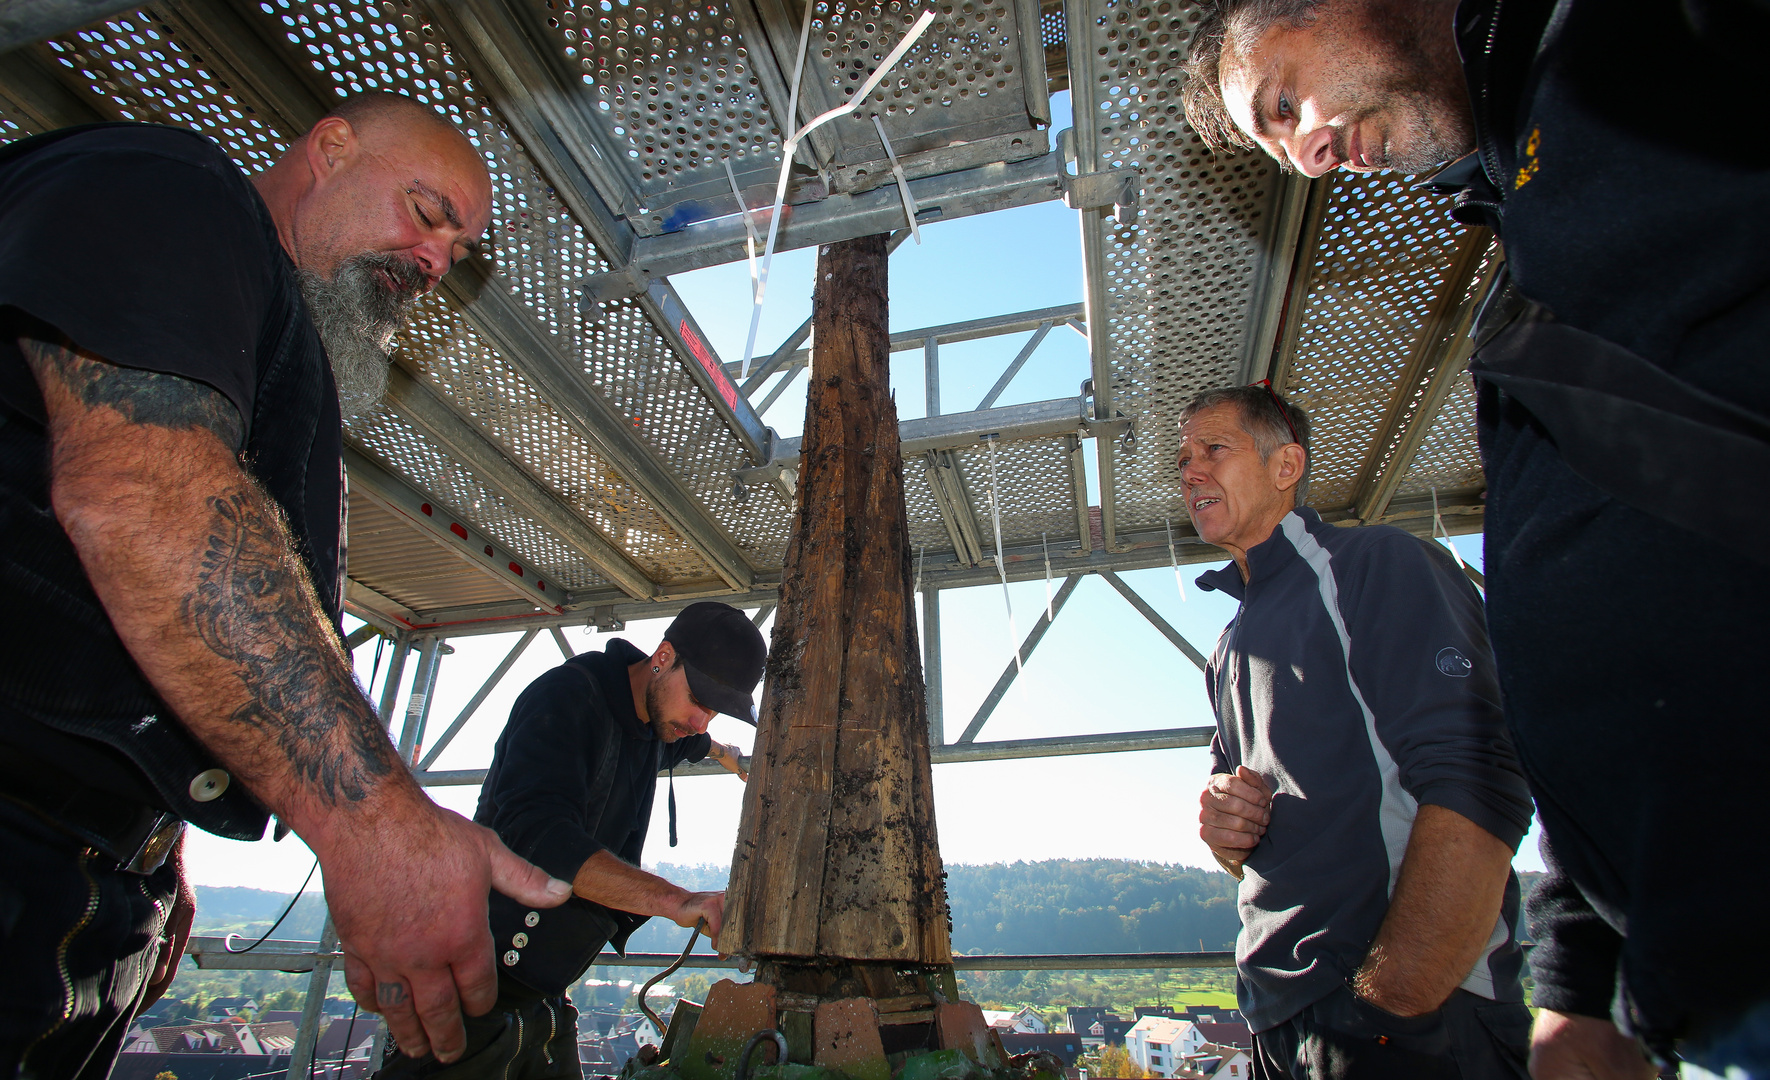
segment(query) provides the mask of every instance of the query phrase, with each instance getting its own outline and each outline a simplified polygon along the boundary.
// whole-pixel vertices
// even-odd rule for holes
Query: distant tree
[[[705,1003],[712,982],[707,975],[691,974],[681,978],[675,982],[677,996],[695,1002]]]
[[[185,1000],[178,1000],[172,1002],[160,1011],[161,1025],[175,1025],[185,1023],[200,1018],[201,1012],[195,1001]]]
[[[305,992],[291,988],[276,991],[266,996],[262,1001],[261,1013],[271,1011],[297,1011],[301,1009],[304,1003]]]
[[[178,1080],[176,1074],[168,1069],[155,1074],[154,1080]]]
[[[1128,1051],[1123,1045],[1105,1046],[1094,1055],[1090,1055],[1085,1059],[1090,1078],[1100,1078],[1104,1080],[1143,1080],[1149,1075],[1130,1058]]]

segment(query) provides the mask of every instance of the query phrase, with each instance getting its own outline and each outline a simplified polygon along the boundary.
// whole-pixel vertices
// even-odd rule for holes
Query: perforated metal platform
[[[341,95],[369,89],[404,92],[449,114],[483,153],[494,178],[494,215],[485,254],[424,300],[401,344],[388,402],[351,427],[351,609],[390,631],[487,632],[526,625],[613,621],[715,595],[754,605],[772,597],[791,520],[788,492],[796,448],[775,438],[669,286],[668,274],[742,258],[744,230],[732,181],[753,210],[772,199],[805,8],[795,0],[337,0],[164,0],[0,53],[0,141],[98,119],[185,125],[212,137],[249,173],[265,168]],[[1179,72],[1197,12],[1188,2],[1132,0],[941,0],[932,26],[856,113],[819,129],[796,153],[780,243],[791,248],[906,226],[876,115],[928,221],[1065,196],[1080,207],[1093,390],[1087,397],[906,422],[906,493],[924,586],[935,589],[993,578],[987,442],[992,435],[1009,576],[1041,575],[1046,545],[1067,573],[1166,563],[1170,527],[1186,560],[1218,557],[1187,526],[1174,459],[1177,412],[1199,389],[1269,377],[1311,410],[1317,430],[1309,501],[1332,520],[1429,528],[1434,497],[1453,533],[1479,529],[1483,489],[1465,364],[1470,320],[1501,258],[1484,232],[1450,226],[1438,201],[1396,177],[1287,178],[1260,155],[1211,156],[1183,123]],[[797,115],[800,122],[843,102],[903,36],[924,5],[816,0]],[[916,332],[948,341],[1065,322],[1056,310]],[[1049,93],[1069,88],[1075,129],[1052,134]],[[1096,503],[1084,477],[1091,454],[1101,483]]]

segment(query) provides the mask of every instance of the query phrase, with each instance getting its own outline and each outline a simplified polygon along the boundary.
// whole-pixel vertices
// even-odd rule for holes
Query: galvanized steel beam
[[[588,232],[615,273],[627,272],[641,203],[619,148],[607,144],[572,73],[561,70],[562,58],[535,38],[538,31],[518,10],[500,0],[461,0],[431,8],[476,75],[482,78],[500,112],[511,118],[526,152]],[[759,465],[766,460],[768,439],[765,426],[722,369],[717,357],[668,281],[634,278],[633,300],[646,312],[713,408]],[[719,573],[740,572],[738,564],[722,565]],[[716,551],[704,554],[718,566],[722,559]]]
[[[1083,313],[1083,304],[1070,304],[1041,309],[1037,309],[895,332],[889,336],[889,349],[893,353],[924,349],[929,338],[942,345],[977,340],[1035,330],[1045,323],[1065,322]],[[810,362],[810,350],[794,344],[778,366],[802,367]],[[729,374],[737,374],[739,365],[727,363],[726,369]],[[808,335],[810,328],[802,327]]]
[[[1232,968],[1235,961],[1233,951],[1204,951],[1196,952],[1166,952],[955,955],[952,962],[957,970],[1153,970],[1191,968]],[[337,960],[342,954],[334,950],[321,951],[319,941],[271,940],[250,953],[226,953],[224,937],[190,937],[185,950],[201,970],[269,970],[303,972],[312,970],[319,959]],[[662,969],[679,959],[678,953],[604,952],[595,957],[596,966]],[[693,969],[736,969],[745,961],[709,952],[691,953],[686,966]]]
[[[526,615],[511,611],[480,608],[414,613],[410,626],[425,630],[446,630],[451,637],[513,632],[531,627],[604,625],[635,619],[668,618],[699,599],[716,599],[742,609],[777,600],[778,571],[760,575],[751,590],[689,589],[648,602],[628,601],[609,589],[573,595],[562,615]],[[1171,565],[1166,529],[1148,529],[1122,533],[1120,552],[1053,550],[1064,575],[1144,569]],[[971,567],[959,561],[950,551],[926,556],[923,572],[923,588],[939,590],[1000,583],[993,561]],[[1481,489],[1438,492],[1447,530],[1454,536],[1481,531],[1484,507]],[[1432,506],[1428,496],[1410,496],[1393,500],[1386,522],[1423,537],[1432,535]],[[1044,554],[1042,544],[1008,545],[1004,565],[1010,582],[1041,580],[1044,576]],[[1187,525],[1176,524],[1175,540],[1179,541],[1179,561],[1184,564],[1222,562],[1228,557],[1222,550],[1200,543]],[[1352,520],[1347,510],[1332,510],[1321,514],[1330,523]]]
[[[419,639],[419,659],[397,744],[400,758],[409,765],[415,761],[415,756],[432,701],[435,681],[443,649],[445,644],[440,636],[428,635]]]
[[[393,714],[401,684],[407,656],[411,649],[411,638],[406,632],[394,634],[392,639],[393,647],[392,654],[388,659],[388,669],[384,679],[382,692],[376,713],[384,729],[390,729]]]
[[[910,180],[910,188],[919,210],[918,222],[947,220],[1055,199],[1061,192],[1056,155],[1048,153],[1028,160],[994,164]],[[782,221],[777,239],[776,251],[791,250],[893,230],[903,222],[903,203],[895,185],[885,185],[860,194],[834,194],[823,200],[796,205]],[[744,259],[747,234],[740,216],[734,216],[698,222],[674,232],[635,241],[633,263],[651,276],[666,276]]]
[[[1053,598],[1049,610],[1042,610],[1035,624],[1019,648],[1018,661],[1010,661],[954,745],[973,744],[977,735],[1003,699],[1021,670],[1022,664],[1030,658],[1052,624],[1054,616],[1060,612],[1082,580],[1081,575],[1066,577]]]
[[[1085,398],[1060,398],[983,410],[931,416],[900,421],[900,442],[905,460],[930,452],[971,448],[988,438],[1003,443],[1063,435],[1091,435],[1097,426],[1085,410]],[[793,465],[799,461],[800,439],[792,438],[779,441],[773,460],[774,464]]]
[[[1284,299],[1273,359],[1267,374],[1274,389],[1285,393],[1300,342],[1298,338],[1315,275],[1315,255],[1319,244],[1333,185],[1332,180],[1325,178],[1320,182],[1309,185],[1292,264],[1291,280]]]
[[[1032,336],[1023,346],[1020,351],[991,388],[975,407],[976,411],[986,410],[991,408],[1045,338],[1054,324],[1051,320],[1044,320],[1039,323]]]
[[[1103,421],[1114,418],[1112,375],[1113,362],[1106,278],[1106,223],[1113,210],[1109,208],[1079,210],[1084,279],[1085,320],[1091,364],[1094,419]],[[1093,70],[1097,59],[1092,48],[1077,46],[1090,41],[1098,12],[1085,0],[1064,0],[1067,54],[1075,124],[1072,130],[1077,178],[1100,172],[1098,96],[1100,89]],[[1117,551],[1115,487],[1115,447],[1112,438],[1098,438],[1095,442],[1103,546],[1110,552]]]
[[[391,368],[386,401],[400,416],[468,466],[479,480],[512,506],[519,509],[555,534],[562,542],[585,558],[597,571],[635,598],[654,596],[656,588],[642,568],[583,520],[576,510],[518,466],[473,423],[457,414],[448,404],[397,366]]]
[[[344,447],[344,460],[351,488],[500,585],[517,598],[544,610],[560,611],[567,597],[564,589],[533,572],[525,558],[521,558],[472,527],[458,513],[386,469],[353,446]]]
[[[938,589],[922,589],[922,628],[923,666],[930,747],[939,747],[945,743],[944,726],[943,664],[940,601]]]
[[[1073,508],[1076,515],[1078,540],[1081,554],[1093,550],[1093,527],[1086,471],[1085,447],[1080,436],[1072,435],[1066,438],[1066,454],[1071,474],[1071,492]]]
[[[304,1001],[302,1014],[287,1073],[287,1080],[309,1080],[319,1036],[322,1007],[338,952],[338,940],[332,919],[328,911],[316,949]]]
[[[119,3],[114,0],[5,0],[0,6],[0,54],[31,43],[58,36],[87,24],[135,9],[138,5],[131,3]]]
[[[1290,290],[1311,189],[1330,183],[1324,179],[1311,180],[1298,172],[1280,175],[1273,197],[1272,227],[1263,244],[1250,307],[1249,330],[1236,380],[1238,385],[1245,385],[1268,377]]]
[[[927,452],[923,475],[951,539],[956,557],[965,565],[976,566],[981,560],[981,529],[972,506],[965,492],[958,462],[949,451],[936,450]]]
[[[0,102],[9,114],[26,121],[43,131],[74,125],[121,119],[105,107],[109,101],[89,92],[83,94],[59,77],[52,62],[47,60],[41,48],[22,47],[0,55]]]
[[[1109,571],[1101,573],[1102,577],[1180,651],[1202,671],[1206,669],[1208,661],[1188,640],[1173,627],[1149,604],[1115,573]]]
[[[392,633],[409,628],[418,617],[415,612],[354,579],[347,578],[345,584],[345,611]]]
[[[1471,325],[1502,258],[1497,255],[1489,261],[1486,281],[1474,281],[1493,238],[1486,228],[1475,227],[1465,230],[1458,240],[1443,285],[1418,333],[1407,365],[1398,381],[1396,394],[1370,451],[1351,500],[1352,513],[1365,523],[1380,521],[1406,475],[1419,448],[1472,351]]]
[[[960,971],[1013,971],[1146,970],[1231,968],[1235,967],[1235,953],[1231,951],[1032,954],[953,955],[953,969]],[[595,963],[600,966],[621,967],[662,968],[676,961],[679,954],[606,952],[598,955]],[[686,966],[697,969],[737,969],[744,961],[734,957],[728,958],[712,953],[693,953]]]
[[[1216,731],[1215,727],[1195,727],[1112,733],[1093,735],[945,744],[930,747],[933,764],[1053,757],[1201,747],[1208,746]],[[475,786],[483,783],[489,769],[418,772],[414,776],[425,787],[455,786]],[[722,767],[709,760],[690,766],[678,766],[674,772],[677,777],[692,775],[716,775],[724,772]]]
[[[705,509],[634,430],[626,417],[582,376],[582,364],[565,355],[556,337],[476,258],[459,263],[443,282],[444,290],[485,338],[493,343],[505,359],[530,381],[578,437],[594,448],[729,585],[737,589],[749,588],[755,570]]]
[[[531,628],[526,631],[474,694],[429,751],[417,765],[417,771],[427,770],[447,747],[487,698],[496,688],[539,633],[539,629]]]

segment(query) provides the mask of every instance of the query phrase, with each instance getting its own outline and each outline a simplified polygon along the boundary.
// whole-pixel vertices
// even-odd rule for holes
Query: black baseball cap
[[[663,638],[672,644],[685,669],[688,685],[696,700],[725,714],[757,724],[752,693],[763,677],[767,650],[762,634],[742,611],[720,602],[704,601],[689,605],[672,621]]]

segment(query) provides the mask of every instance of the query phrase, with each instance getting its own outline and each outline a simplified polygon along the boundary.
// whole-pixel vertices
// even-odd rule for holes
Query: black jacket
[[[606,849],[632,865],[639,865],[650,820],[657,775],[662,770],[704,758],[712,742],[705,733],[665,743],[636,715],[626,669],[647,655],[622,639],[613,639],[604,652],[581,654],[535,679],[517,699],[483,786],[475,820],[493,829],[512,850],[562,880],[572,881],[585,860]],[[612,911],[575,896],[559,909],[530,913],[494,893],[493,922],[501,968],[533,988],[557,992],[579,976],[604,944],[611,941],[619,950],[647,916]]]
[[[1615,500],[1684,530],[1694,551],[1704,540],[1758,560],[1762,580],[1765,469],[1754,464],[1770,452],[1770,215],[1770,143],[1742,134],[1727,103],[1754,99],[1770,10],[1747,1],[1466,0],[1456,17],[1480,149],[1435,178],[1455,189],[1455,217],[1495,228],[1527,313],[1476,354],[1482,446],[1489,486],[1490,621],[1510,580],[1509,558],[1565,559],[1567,537],[1603,526],[1545,498],[1545,445],[1576,475]],[[1767,852],[1746,850],[1712,861],[1686,852],[1637,850],[1639,815],[1661,813],[1629,779],[1655,747],[1594,738],[1570,766],[1607,780],[1604,805],[1565,806],[1558,774],[1537,775],[1521,735],[1518,743],[1544,816],[1550,874],[1530,898],[1536,1005],[1595,1017],[1621,1016],[1658,1051],[1762,995],[1762,937],[1753,925],[1694,925],[1667,889],[1737,913],[1759,902],[1749,883]],[[1744,672],[1723,667],[1690,677],[1737,681],[1738,714],[1678,717],[1747,745],[1763,709]],[[1704,807],[1708,821],[1749,820],[1763,812],[1748,785],[1730,784]],[[1602,667],[1571,640],[1537,664],[1531,678],[1575,678]],[[1493,631],[1515,724],[1523,696],[1515,691],[1500,619]],[[1701,944],[1708,932],[1738,939],[1741,948],[1713,950]],[[1666,762],[1662,768],[1731,768],[1743,761]],[[1677,592],[1677,583],[1649,580],[1643,567],[1642,588]],[[1640,632],[1678,632],[1673,622],[1654,622]],[[1704,870],[1704,881],[1685,878],[1686,859]],[[1684,611],[1679,618],[1714,620],[1716,612]],[[1554,599],[1507,597],[1519,608]],[[1699,837],[1703,851],[1728,849]]]

